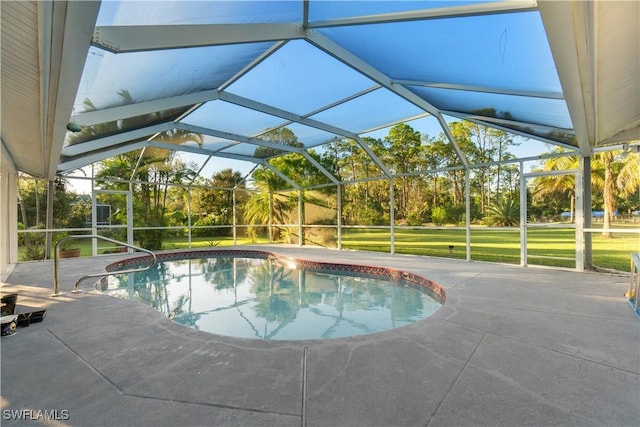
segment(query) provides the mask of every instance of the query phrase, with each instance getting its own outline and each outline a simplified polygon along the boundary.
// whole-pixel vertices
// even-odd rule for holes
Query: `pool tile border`
[[[391,268],[375,266],[314,261],[294,258],[265,251],[238,249],[212,249],[192,250],[160,253],[156,254],[158,261],[169,261],[173,260],[229,256],[246,258],[269,259],[280,262],[284,265],[292,263],[311,271],[322,272],[341,272],[359,275],[382,277],[388,280],[408,282],[428,289],[442,305],[446,300],[446,293],[443,287],[428,279],[416,274]],[[130,258],[110,264],[105,267],[106,272],[112,273],[122,269],[134,267],[152,259],[147,255]]]

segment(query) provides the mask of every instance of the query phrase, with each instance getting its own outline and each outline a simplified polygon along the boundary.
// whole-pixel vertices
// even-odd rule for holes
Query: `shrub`
[[[192,228],[192,235],[198,237],[225,236],[229,235],[230,228]],[[192,225],[196,226],[207,227],[212,227],[220,225],[227,225],[222,222],[222,218],[215,215],[208,215],[199,219]]]
[[[410,211],[407,216],[407,221],[408,225],[413,226],[418,226],[423,224],[428,221],[428,215],[426,202],[422,204],[415,206]]]
[[[432,218],[432,222],[438,226],[444,225],[447,215],[446,209],[442,207],[434,207],[431,214]]]
[[[485,221],[488,225],[501,226],[515,226],[520,224],[520,212],[519,205],[516,199],[512,197],[506,197],[494,200],[487,210],[485,217]]]

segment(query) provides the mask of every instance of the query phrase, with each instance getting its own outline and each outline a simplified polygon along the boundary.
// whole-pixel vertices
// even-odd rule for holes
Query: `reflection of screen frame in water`
[[[427,279],[417,275],[388,268],[297,260],[260,251],[230,250],[197,250],[159,255],[159,267],[146,273],[136,273],[142,280],[134,279],[133,275],[103,280],[100,284],[102,292],[147,304],[183,325],[217,334],[248,338],[287,340],[336,338],[384,331],[416,322],[430,316],[444,303],[445,295],[441,287]],[[113,272],[144,262],[146,257],[138,257],[110,265],[108,271]],[[129,281],[142,281],[142,287],[138,284],[130,286]],[[185,280],[190,284],[187,291]]]

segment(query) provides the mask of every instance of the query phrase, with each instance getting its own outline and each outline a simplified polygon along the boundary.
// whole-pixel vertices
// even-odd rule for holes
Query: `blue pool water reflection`
[[[413,323],[433,314],[442,304],[424,287],[400,280],[382,280],[383,276],[365,276],[347,272],[343,273],[311,271],[301,267],[267,259],[224,257],[218,257],[175,260],[159,262],[153,269],[143,272],[111,276],[102,286],[102,292],[149,305],[178,323],[203,331],[230,336],[271,340],[323,339],[366,334],[390,329]]]

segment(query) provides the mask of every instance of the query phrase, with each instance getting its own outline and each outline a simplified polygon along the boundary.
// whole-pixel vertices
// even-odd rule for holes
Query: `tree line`
[[[260,138],[270,143],[268,147],[257,146],[253,155],[268,162],[253,169],[249,177],[231,169],[223,169],[209,178],[198,175],[199,165],[186,162],[174,151],[150,147],[98,162],[95,178],[103,189],[129,191],[129,180],[133,191],[134,227],[151,227],[136,233],[136,240],[143,248],[160,249],[168,226],[185,227],[190,215],[192,226],[228,226],[236,220],[238,224],[283,224],[297,221],[299,197],[304,202],[302,224],[337,224],[338,189],[331,177],[342,183],[340,192],[343,224],[366,225],[390,225],[391,200],[397,225],[465,224],[465,193],[466,170],[460,154],[473,166],[468,171],[470,195],[470,222],[492,225],[518,225],[520,218],[520,169],[510,149],[522,143],[506,132],[465,121],[451,123],[450,128],[456,142],[454,147],[444,133],[437,136],[422,134],[405,123],[393,126],[384,138],[342,139],[334,140],[317,149],[307,149],[308,156],[303,155],[304,145],[290,129],[283,128],[265,133]],[[611,217],[614,211],[627,212],[638,210],[638,154],[611,151],[594,155],[592,163],[592,192],[594,209],[601,208]],[[531,180],[527,188],[527,210],[532,218],[556,220],[562,212],[573,212],[574,175],[542,175]],[[76,227],[85,224],[91,206],[66,189],[64,180],[59,180],[54,199],[54,227]],[[19,220],[24,228],[43,225],[47,184],[20,179]],[[558,154],[542,161],[536,171],[559,171],[577,168],[578,157]],[[190,142],[202,145],[203,135],[178,130],[160,133],[158,140],[178,145]],[[126,208],[124,197],[116,194],[100,194],[102,202],[112,205],[112,223],[124,223]],[[210,235],[230,233],[229,227],[216,229],[196,228],[192,233]],[[312,205],[323,211],[324,215],[310,214]],[[297,184],[301,191],[293,191]]]

